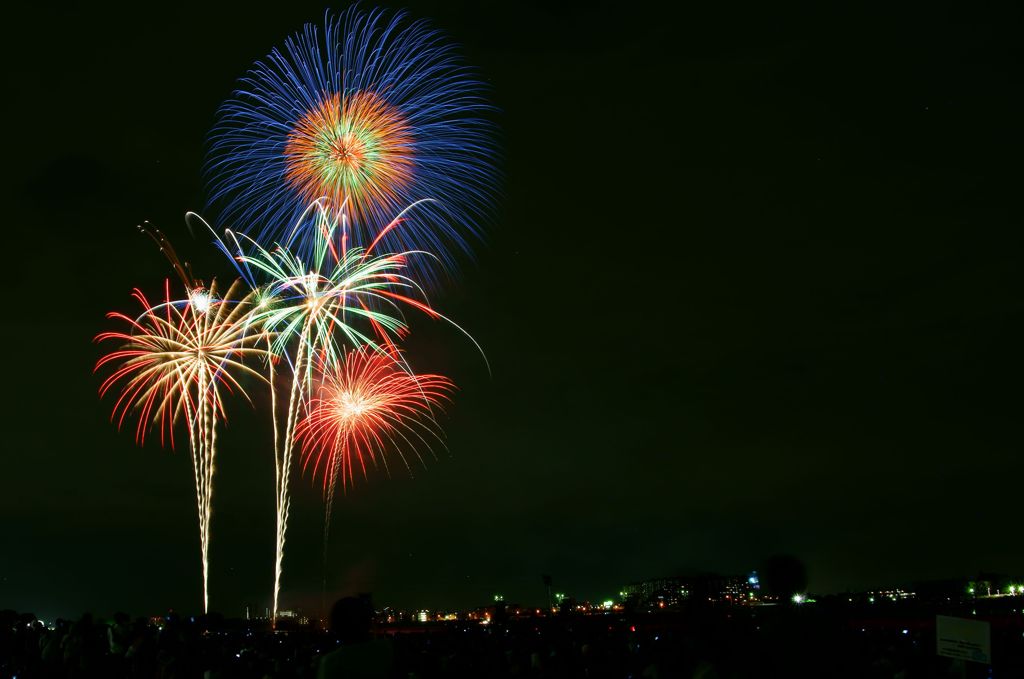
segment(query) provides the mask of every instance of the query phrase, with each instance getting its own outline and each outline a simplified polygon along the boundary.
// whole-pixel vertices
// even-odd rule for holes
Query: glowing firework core
[[[347,421],[355,420],[373,408],[372,402],[358,392],[348,391],[339,395],[338,404],[338,413],[340,418]]]
[[[412,134],[402,115],[380,97],[370,92],[354,92],[343,97],[337,94],[326,98],[297,121],[285,144],[286,178],[310,202],[326,196],[335,210],[347,202],[355,218],[361,219],[366,212],[396,203],[399,199],[398,191],[410,183],[413,167]]]
[[[210,309],[212,302],[209,292],[200,288],[192,291],[189,295],[189,300],[192,306],[199,312],[203,314],[207,313]]]

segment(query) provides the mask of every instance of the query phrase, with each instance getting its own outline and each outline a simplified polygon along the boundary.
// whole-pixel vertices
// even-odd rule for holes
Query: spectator
[[[348,596],[337,601],[332,608],[330,616],[330,629],[340,642],[339,648],[324,655],[320,658],[317,679],[373,679],[391,677],[395,666],[393,645],[389,639],[374,639],[369,636],[372,613],[366,601]]]

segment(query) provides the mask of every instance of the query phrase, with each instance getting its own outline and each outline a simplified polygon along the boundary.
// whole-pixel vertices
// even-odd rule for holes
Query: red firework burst
[[[296,439],[301,445],[304,469],[312,466],[314,479],[322,475],[325,495],[330,496],[340,476],[344,488],[354,480],[354,470],[359,469],[366,478],[369,464],[377,465],[378,460],[387,468],[387,454],[397,454],[408,467],[407,455],[412,454],[419,458],[419,446],[430,447],[429,439],[439,440],[440,431],[432,413],[448,399],[455,385],[446,377],[431,374],[416,375],[405,370],[398,351],[383,352],[366,347],[349,352],[337,363],[321,371],[321,382],[316,394],[310,401],[306,415],[296,428]]]

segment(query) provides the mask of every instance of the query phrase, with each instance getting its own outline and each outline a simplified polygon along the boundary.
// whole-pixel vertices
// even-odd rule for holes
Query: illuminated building
[[[709,574],[694,576],[684,576],[654,579],[633,583],[625,587],[620,593],[629,604],[640,609],[660,610],[676,608],[688,602],[702,602],[748,604],[759,599],[760,584],[756,572],[747,577]]]

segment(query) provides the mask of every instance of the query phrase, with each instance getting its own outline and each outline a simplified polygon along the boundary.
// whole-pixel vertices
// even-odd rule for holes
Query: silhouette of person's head
[[[347,597],[337,600],[330,611],[330,630],[343,641],[360,641],[366,639],[369,635],[371,619],[371,612],[365,601],[352,597]]]

